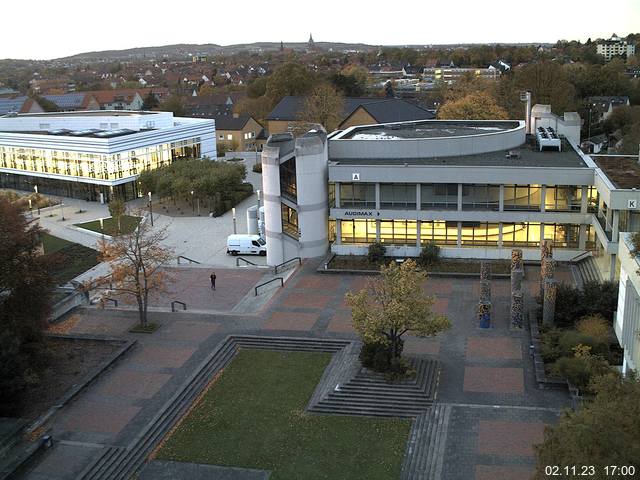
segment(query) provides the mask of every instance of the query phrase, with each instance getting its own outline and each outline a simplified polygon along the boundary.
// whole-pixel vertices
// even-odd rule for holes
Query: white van
[[[239,234],[233,234],[228,236],[227,241],[227,253],[232,255],[245,254],[253,254],[262,256],[266,256],[266,242],[259,235]]]

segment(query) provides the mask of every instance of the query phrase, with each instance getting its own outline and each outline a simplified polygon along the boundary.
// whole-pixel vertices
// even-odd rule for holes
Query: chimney
[[[233,118],[239,118],[239,113],[235,112],[233,114]]]

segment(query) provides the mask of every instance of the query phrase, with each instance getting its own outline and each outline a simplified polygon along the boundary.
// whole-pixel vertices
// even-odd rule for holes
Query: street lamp
[[[194,191],[192,189],[190,192],[191,196],[192,210],[194,213],[195,211],[195,205],[193,195],[194,195]]]
[[[233,224],[233,233],[235,234],[237,233],[236,216],[236,208],[234,207],[232,208]]]
[[[256,190],[257,196],[257,203],[258,211],[259,213],[260,203],[261,190],[257,189],[259,190]]]
[[[99,219],[100,224],[100,228],[103,241],[104,239],[104,219],[102,218]]]
[[[31,218],[33,218],[32,203],[32,201],[29,197],[28,201],[30,213]]]
[[[152,195],[150,191],[148,193],[148,204],[150,216],[151,224],[152,227],[154,224],[152,208]]]
[[[40,205],[38,195],[38,186],[36,185],[34,185],[34,189],[36,196],[36,201],[38,213],[39,217],[40,215]]]
[[[65,221],[64,213],[63,202],[61,197],[60,201],[61,213],[61,221]]]

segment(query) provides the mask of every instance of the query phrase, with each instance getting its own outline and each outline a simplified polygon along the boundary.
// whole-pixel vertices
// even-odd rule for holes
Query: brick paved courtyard
[[[78,311],[69,333],[135,338],[139,342],[130,352],[56,415],[49,424],[58,443],[24,477],[35,479],[72,479],[97,455],[101,445],[125,446],[135,437],[201,362],[230,333],[303,336],[330,338],[356,338],[351,325],[350,311],[344,300],[344,293],[364,288],[369,276],[316,274],[317,261],[309,261],[255,314],[227,315],[252,289],[265,273],[261,270],[218,269],[217,291],[212,292],[209,283],[209,270],[196,268],[176,269],[180,282],[157,303],[174,297],[187,298],[189,307],[197,312],[150,312],[150,319],[161,324],[161,328],[151,335],[127,333],[136,320],[135,312],[87,309]],[[436,357],[442,364],[437,401],[452,405],[452,413],[446,429],[447,434],[443,460],[442,480],[524,479],[529,477],[534,465],[533,444],[541,441],[544,425],[555,422],[561,408],[569,403],[564,392],[538,390],[534,380],[527,333],[510,331],[508,317],[509,279],[492,280],[492,329],[478,329],[474,313],[478,295],[478,280],[470,278],[429,278],[424,285],[425,291],[438,297],[433,309],[450,317],[452,328],[437,338],[423,339],[407,336],[405,340],[405,354]],[[532,294],[537,293],[537,269],[527,270],[526,290]],[[559,274],[569,277],[560,267]]]

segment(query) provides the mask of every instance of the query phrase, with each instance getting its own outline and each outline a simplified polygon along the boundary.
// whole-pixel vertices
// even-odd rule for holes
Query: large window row
[[[354,243],[365,244],[373,243],[377,240],[385,244],[415,246],[418,238],[418,225],[421,245],[433,242],[441,246],[457,246],[459,241],[461,246],[466,247],[485,246],[497,248],[500,244],[500,224],[484,222],[460,222],[460,228],[457,222],[441,221],[382,220],[337,220],[341,227],[341,242],[350,244]],[[556,248],[579,249],[580,224],[546,224],[542,225],[538,222],[523,222],[519,223],[502,223],[502,247],[539,247],[541,238],[552,239]],[[595,237],[590,225],[586,225],[586,248],[588,249],[595,245]]]
[[[479,184],[433,183],[431,184],[419,184],[420,206],[421,210],[458,210],[459,191],[460,191],[461,209],[465,211],[500,211],[500,184]],[[504,185],[504,211],[541,211],[543,204],[546,211],[569,212],[580,212],[582,204],[582,186],[545,186],[532,184],[530,185]],[[417,203],[416,183],[380,183],[379,192],[380,209],[389,209],[415,210]],[[376,208],[376,185],[372,183],[339,183],[340,208],[357,208],[372,209]],[[597,191],[592,185],[587,188],[587,207],[589,211],[596,211],[598,203]],[[329,187],[331,192],[335,190],[337,184],[331,183]]]
[[[0,167],[24,171],[109,180],[124,178],[136,175],[145,170],[151,170],[170,163],[174,160],[189,157],[195,158],[200,156],[200,139],[198,137],[178,142],[157,145],[109,155],[87,154],[79,152],[0,146]]]

